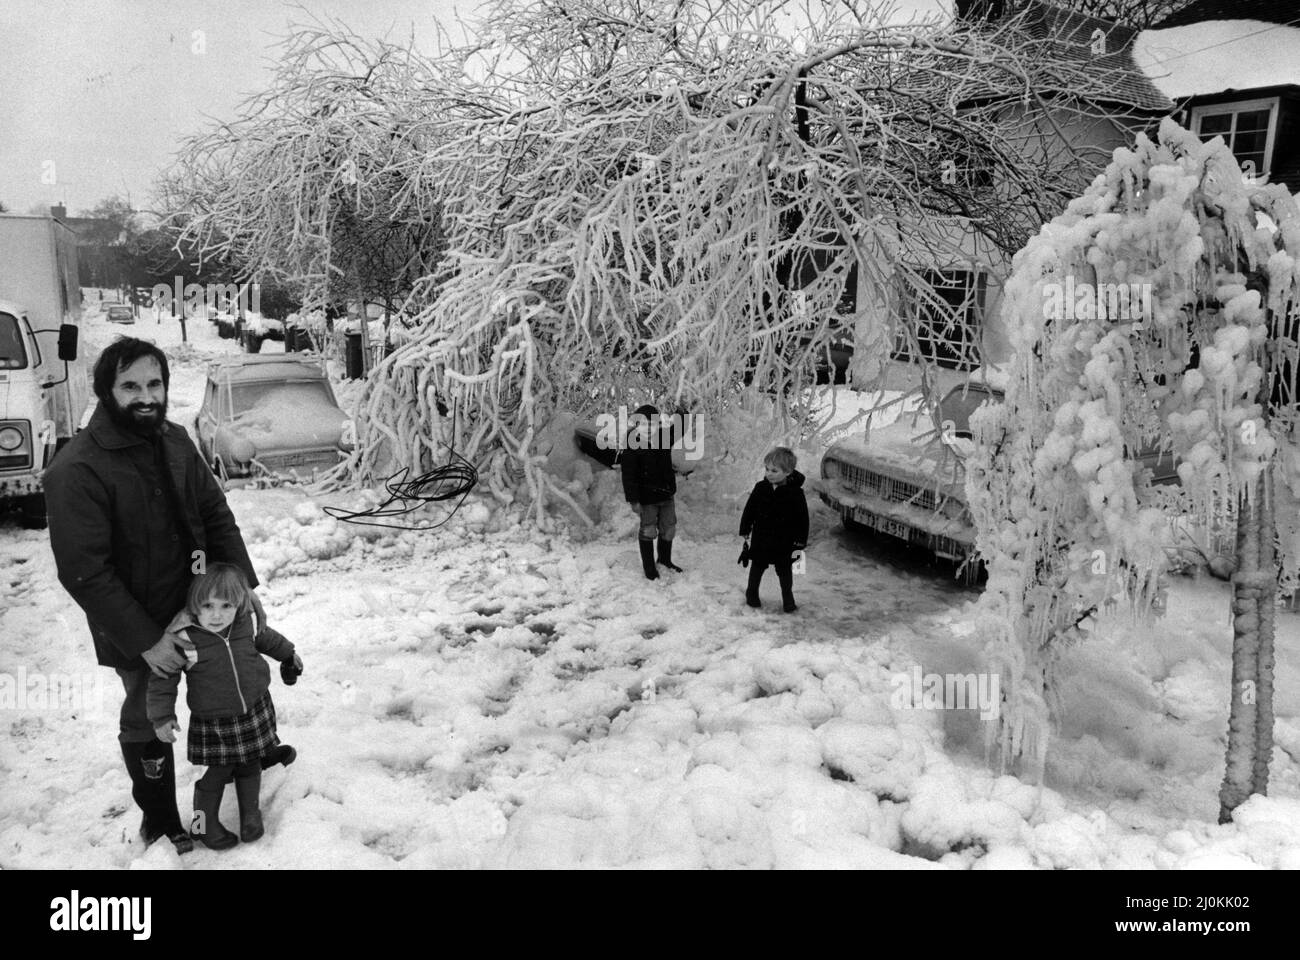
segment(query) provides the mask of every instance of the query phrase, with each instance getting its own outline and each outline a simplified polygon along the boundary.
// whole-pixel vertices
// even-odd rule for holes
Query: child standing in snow
[[[192,763],[209,767],[195,785],[193,837],[212,849],[221,850],[260,838],[264,832],[259,806],[261,770],[266,761],[290,763],[297,753],[278,742],[274,707],[269,694],[270,674],[261,653],[280,661],[282,678],[290,684],[303,669],[292,643],[268,626],[255,636],[249,587],[238,566],[216,562],[191,582],[185,607],[173,619],[167,629],[182,639],[186,655],[187,701],[191,711],[187,756]],[[180,672],[165,677],[151,676],[147,694],[147,712],[160,740],[174,743],[178,728],[175,705]],[[240,808],[240,832],[237,837],[219,822],[218,813],[225,785],[233,778]]]
[[[741,563],[751,562],[746,595],[747,605],[760,608],[759,587],[763,574],[769,565],[775,568],[781,589],[784,611],[788,613],[797,610],[792,591],[792,574],[793,554],[806,546],[809,523],[806,500],[803,488],[805,476],[795,469],[797,460],[793,452],[786,447],[776,447],[765,456],[765,478],[756,483],[743,510],[739,533],[745,540]]]
[[[645,576],[651,580],[658,579],[655,554],[656,537],[658,549],[658,563],[675,572],[683,572],[672,560],[672,545],[676,528],[675,501],[676,484],[671,452],[671,440],[664,443],[664,434],[657,409],[651,405],[643,405],[636,410],[631,418],[627,439],[627,449],[621,453],[619,462],[625,496],[640,518],[638,542]]]

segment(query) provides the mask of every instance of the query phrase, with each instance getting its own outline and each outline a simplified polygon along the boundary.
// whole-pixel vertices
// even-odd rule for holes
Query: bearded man
[[[118,727],[121,750],[133,785],[132,796],[144,815],[139,833],[146,844],[166,835],[180,853],[193,849],[177,809],[173,747],[157,738],[146,712],[146,692],[151,671],[161,676],[179,670],[186,661],[177,638],[163,629],[183,605],[192,576],[214,561],[238,565],[253,588],[258,584],[242,536],[221,488],[183,427],[166,420],[169,373],[166,355],[154,344],[136,338],[120,338],[101,353],[93,371],[93,388],[99,402],[87,426],[57,456],[45,474],[50,540],[60,582],[86,614],[99,664],[115,668],[126,690]],[[266,619],[256,603],[259,630]],[[263,758],[264,767],[286,758]]]

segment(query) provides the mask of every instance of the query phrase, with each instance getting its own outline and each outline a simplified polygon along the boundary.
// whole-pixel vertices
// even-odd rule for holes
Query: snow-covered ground
[[[651,584],[639,572],[633,514],[620,499],[617,475],[570,459],[564,465],[602,523],[586,540],[523,531],[476,493],[446,525],[429,532],[398,532],[336,522],[321,505],[357,506],[356,495],[307,496],[295,488],[232,491],[229,498],[260,576],[270,622],[297,643],[307,671],[295,687],[273,686],[282,739],[299,748],[299,762],[264,777],[265,839],[220,854],[201,849],[180,859],[163,843],[145,851],[134,835],[138,820],[115,741],[120,688],[112,671],[96,667],[83,616],[56,581],[46,534],[0,524],[0,677],[88,677],[71,707],[42,706],[31,694],[0,713],[0,867],[763,867],[1044,868],[1300,867],[1300,615],[1279,611],[1276,747],[1269,798],[1252,798],[1228,827],[1215,823],[1224,752],[1230,669],[1227,585],[1213,580],[1174,580],[1164,620],[1136,624],[1117,614],[1067,656],[1064,713],[1041,788],[988,771],[977,710],[909,705],[914,674],[971,674],[981,669],[969,615],[977,593],[845,531],[815,497],[806,575],[796,577],[797,614],[772,612],[777,587],[769,573],[761,613],[743,606],[735,482],[707,471],[682,481],[676,558],[687,571]],[[174,355],[170,418],[189,425],[198,409],[205,357],[239,349],[204,323],[190,324],[191,345],[178,351],[179,325],[110,326],[91,304],[85,340],[101,346],[118,331],[153,338]],[[187,814],[195,775],[180,748],[179,804]],[[227,790],[224,821],[235,820],[235,799]]]

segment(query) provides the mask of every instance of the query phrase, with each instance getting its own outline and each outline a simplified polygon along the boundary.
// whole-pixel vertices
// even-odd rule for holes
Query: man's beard
[[[159,404],[150,404],[134,402],[124,408],[120,407],[110,393],[105,399],[105,406],[111,420],[121,429],[146,437],[153,436],[159,432],[166,417],[167,401],[165,397]],[[143,415],[147,409],[150,415]]]

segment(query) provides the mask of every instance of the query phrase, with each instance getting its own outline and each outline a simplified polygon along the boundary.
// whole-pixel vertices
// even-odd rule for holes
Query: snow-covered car
[[[106,317],[109,322],[117,323],[134,324],[135,320],[134,312],[131,307],[124,305],[117,304],[111,306],[105,311]]]
[[[816,489],[822,501],[839,513],[846,527],[881,534],[918,546],[941,558],[963,563],[974,555],[975,531],[966,500],[963,450],[969,447],[949,440],[970,440],[970,416],[985,403],[1001,403],[1005,397],[1003,391],[973,377],[969,383],[951,388],[939,404],[939,418],[947,430],[942,437],[927,417],[904,416],[890,426],[872,429],[867,437],[840,441],[831,445],[823,457]],[[1143,465],[1152,471],[1152,484],[1163,485],[1179,482],[1172,456],[1150,449],[1139,454]]]
[[[99,312],[106,315],[111,307],[120,306],[125,306],[119,301],[101,301],[99,304]]]
[[[316,359],[293,355],[237,355],[214,362],[209,368],[204,396],[195,427],[199,450],[221,480],[270,476],[306,480],[335,465],[352,449],[344,434],[350,418],[338,407],[330,382]]]

